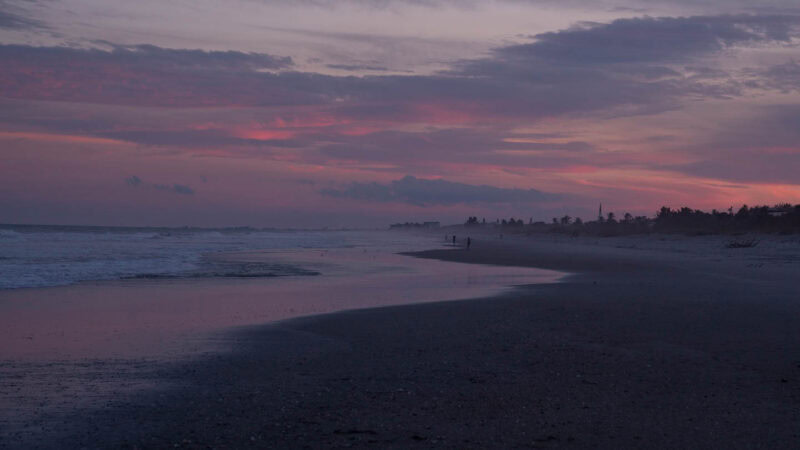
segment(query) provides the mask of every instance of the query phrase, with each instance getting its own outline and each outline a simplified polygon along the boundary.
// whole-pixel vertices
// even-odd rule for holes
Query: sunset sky
[[[800,202],[800,4],[795,0],[267,0],[126,1],[98,0],[0,0],[0,223],[305,227],[380,226],[406,220],[458,222],[469,216],[547,219],[566,214],[592,219],[600,201],[609,212],[652,215],[661,205],[725,209],[747,203]]]

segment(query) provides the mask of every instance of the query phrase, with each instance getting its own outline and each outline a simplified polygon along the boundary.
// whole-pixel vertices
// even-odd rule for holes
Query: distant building
[[[791,207],[771,207],[773,208],[769,208],[768,213],[771,216],[776,217],[780,217],[785,215],[791,212]]]

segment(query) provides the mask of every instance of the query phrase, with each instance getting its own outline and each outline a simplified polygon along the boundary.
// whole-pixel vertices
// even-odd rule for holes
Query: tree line
[[[530,219],[527,223],[520,219],[498,219],[488,222],[475,216],[470,216],[464,224],[470,226],[497,226],[505,228],[509,227],[529,231],[546,231],[579,235],[584,234],[606,236],[649,233],[653,232],[690,234],[695,235],[745,232],[794,233],[800,232],[800,204],[794,206],[784,203],[771,206],[764,205],[751,207],[744,205],[737,210],[732,207],[723,211],[714,210],[710,212],[685,207],[674,209],[664,206],[653,217],[637,216],[626,213],[621,217],[611,212],[592,221],[584,221],[578,217],[574,218],[568,215],[561,217],[554,217],[550,223]]]

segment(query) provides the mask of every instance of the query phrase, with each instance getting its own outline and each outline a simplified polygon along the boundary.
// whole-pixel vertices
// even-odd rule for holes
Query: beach
[[[477,449],[800,449],[800,0],[242,0],[238,1],[0,0],[0,450],[57,449]]]
[[[800,435],[800,318],[798,240],[796,236],[769,236],[752,249],[727,249],[728,237],[651,236],[601,239],[542,236],[504,236],[459,229],[473,237],[472,247],[413,252],[413,257],[505,267],[534,267],[571,273],[558,283],[530,284],[484,298],[353,310],[240,327],[218,338],[230,349],[176,364],[147,366],[146,371],[153,387],[68,416],[40,418],[34,429],[3,437],[2,446],[54,448],[175,447],[184,448],[527,448],[568,446],[578,448],[794,448]]]

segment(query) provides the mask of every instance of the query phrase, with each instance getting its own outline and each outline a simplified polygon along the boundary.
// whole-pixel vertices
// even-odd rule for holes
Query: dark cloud
[[[780,153],[770,154],[765,152],[738,155],[734,158],[713,158],[674,167],[672,169],[691,175],[706,177],[743,183],[775,183],[796,184],[798,180],[798,169],[800,165],[800,154],[790,154]]]
[[[760,70],[755,70],[752,72],[755,77],[753,81],[756,86],[778,90],[784,92],[795,91],[800,90],[800,64],[796,61],[791,61],[786,63],[776,65]]]
[[[90,59],[95,59],[126,64],[137,64],[167,68],[184,68],[208,70],[238,70],[283,69],[293,66],[292,57],[281,57],[262,53],[231,51],[209,51],[193,49],[178,49],[164,48],[146,44],[134,45],[119,45],[104,41],[97,41],[98,44],[109,47],[110,51],[96,50],[75,50],[90,55]]]
[[[322,155],[336,159],[381,162],[424,164],[432,162],[455,163],[491,163],[515,161],[525,165],[535,165],[546,159],[552,159],[552,155],[579,154],[595,149],[591,144],[581,141],[570,141],[548,142],[544,139],[533,140],[527,135],[513,135],[501,129],[452,128],[420,132],[384,131],[357,136],[331,136],[324,140],[333,142],[322,146],[319,151]],[[520,141],[508,140],[508,137],[520,139]],[[536,154],[541,158],[531,158]]]
[[[18,45],[0,45],[0,95],[9,98],[68,101],[128,105],[171,106],[218,106],[255,103],[286,104],[312,102],[311,96],[292,90],[292,82],[288,80],[278,89],[269,89],[270,80],[280,79],[280,75],[263,71],[289,68],[293,64],[291,58],[255,53],[160,48],[152,45],[120,46],[107,43],[97,43],[110,49],[106,50],[97,48],[37,47]]]
[[[692,149],[699,153],[705,153],[704,148],[717,148],[724,152],[757,150],[769,148],[784,148],[795,149],[800,147],[800,105],[772,105],[752,108],[747,118],[724,123],[724,130],[718,132],[710,139],[701,143]]]
[[[30,17],[28,12],[24,5],[30,2],[26,2],[21,5],[14,1],[0,0],[0,29],[5,29],[18,31],[33,30],[44,30],[48,28],[43,22]]]
[[[350,64],[327,64],[326,67],[339,70],[348,71],[358,72],[363,71],[388,71],[389,69],[383,66],[370,65]]]
[[[160,191],[165,191],[185,195],[192,195],[196,192],[191,187],[180,184],[173,184],[172,185],[153,183],[148,186]],[[139,176],[133,175],[125,179],[126,184],[132,187],[139,187],[145,185],[144,181]]]
[[[138,176],[134,175],[125,179],[126,184],[130,186],[137,187],[141,185],[142,181]]]
[[[135,105],[174,106],[263,106],[316,105],[335,106],[358,117],[377,112],[385,118],[421,117],[417,104],[425,103],[478,116],[529,119],[567,114],[586,114],[602,111],[623,111],[627,114],[644,114],[676,108],[683,97],[731,97],[739,94],[743,86],[724,73],[701,70],[702,59],[735,47],[788,43],[795,34],[800,16],[746,16],[620,19],[607,24],[585,24],[563,31],[535,35],[529,43],[497,48],[487,57],[453,63],[450,69],[434,75],[406,75],[336,76],[285,71],[293,65],[290,58],[262,54],[161,48],[149,45],[122,46],[101,42],[109,50],[54,47],[0,46],[0,94],[6,97]],[[334,65],[345,70],[378,70],[384,67],[361,65]],[[263,71],[283,69],[279,74]]]
[[[172,186],[172,189],[177,193],[188,195],[191,195],[195,193],[193,189],[188,186],[176,184]]]
[[[768,42],[789,42],[800,22],[798,17],[779,15],[758,16],[754,15],[716,16],[641,18],[619,19],[607,24],[584,24],[565,30],[535,35],[534,43],[508,46],[495,51],[501,58],[548,61],[585,66],[597,64],[656,63],[661,64],[681,62],[716,53],[732,46],[758,44]]]
[[[532,189],[514,189],[502,188],[486,185],[479,186],[453,182],[441,179],[430,180],[416,178],[411,175],[387,184],[373,183],[353,183],[341,189],[327,189],[320,191],[323,195],[340,198],[346,198],[378,202],[392,202],[405,203],[422,206],[488,203],[527,204],[553,201],[562,198],[560,195],[548,193]]]
[[[447,74],[472,81],[476,89],[494,99],[493,107],[508,114],[525,116],[575,114],[603,111],[620,111],[626,114],[645,114],[677,108],[684,98],[725,98],[740,95],[744,86],[723,70],[702,70],[700,65],[710,57],[736,47],[787,44],[793,36],[797,36],[800,16],[742,16],[619,19],[607,24],[585,24],[562,31],[535,35],[531,43],[496,48],[490,57],[458,62]]]
[[[29,29],[40,29],[45,27],[41,22],[21,16],[7,12],[0,11],[0,29],[24,30]]]
[[[710,137],[692,145],[681,146],[680,150],[688,153],[696,159],[694,162],[666,167],[660,167],[692,175],[739,182],[767,182],[793,184],[798,182],[798,169],[800,165],[800,105],[783,105],[753,108],[751,117],[722,124],[722,129]]]
[[[192,195],[196,192],[190,187],[185,185],[177,184],[170,185],[158,184],[154,184],[153,187],[158,190],[167,191],[179,194],[188,195]]]

